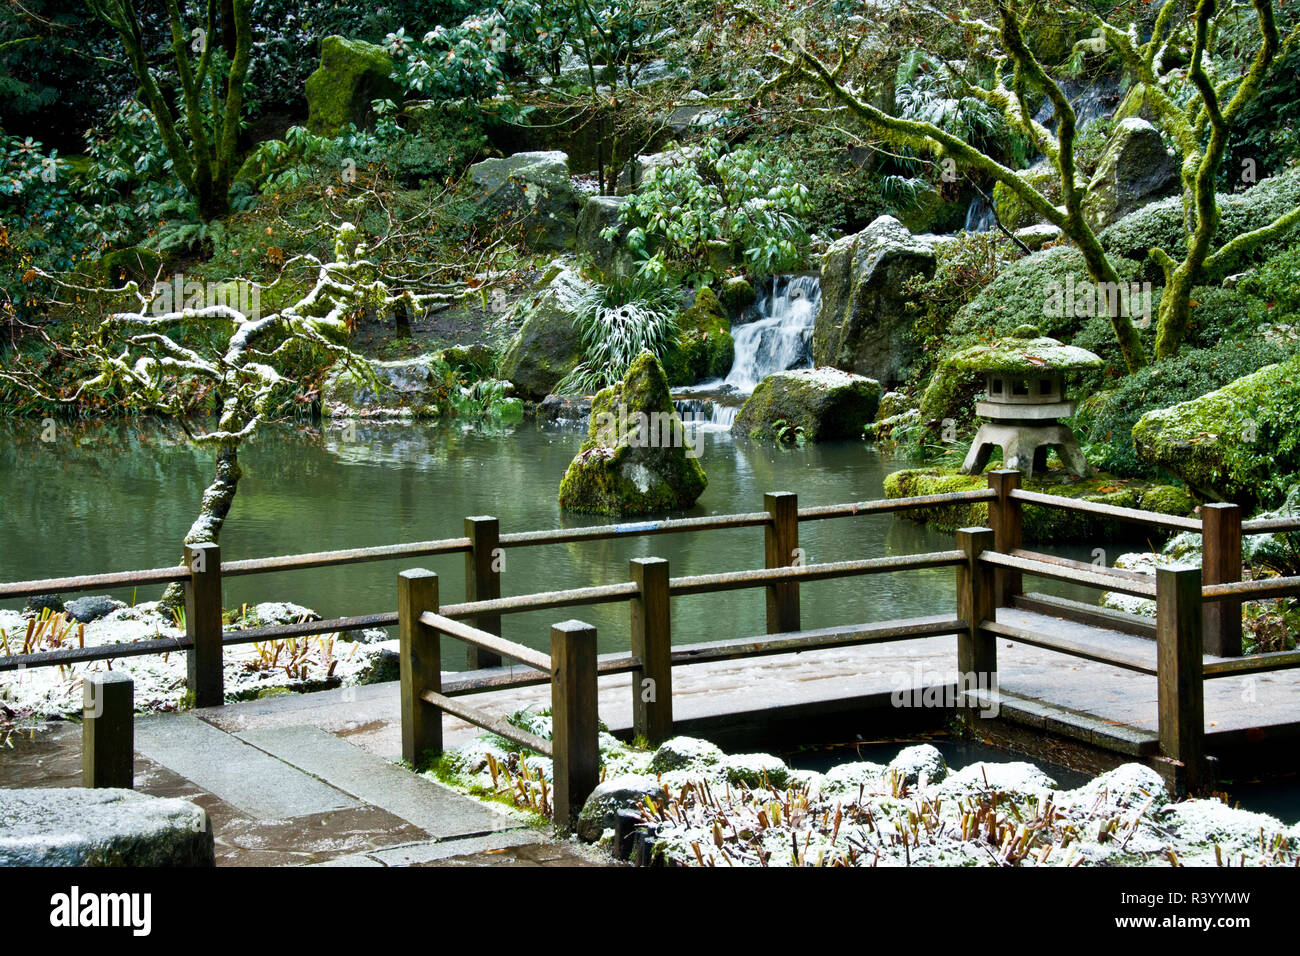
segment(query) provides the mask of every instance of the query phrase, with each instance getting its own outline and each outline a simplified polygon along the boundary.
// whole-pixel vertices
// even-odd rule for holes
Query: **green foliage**
[[[1150,477],[1156,470],[1137,456],[1131,436],[1133,426],[1146,412],[1175,405],[1219,388],[1240,377],[1285,357],[1283,349],[1257,339],[1222,342],[1210,348],[1182,350],[1178,356],[1159,362],[1120,379],[1117,387],[1090,395],[1081,405],[1075,419],[1075,427],[1090,463],[1123,477]]]
[[[676,273],[685,273],[690,281],[708,281],[715,274],[710,263],[710,249],[718,244],[740,251],[751,275],[760,276],[792,269],[803,259],[808,239],[804,224],[811,209],[808,191],[794,163],[781,156],[774,157],[755,145],[743,145],[731,151],[719,138],[705,141],[694,161],[684,161],[656,169],[620,209],[620,224],[627,229],[626,244],[641,259],[641,274],[660,279]],[[612,226],[602,234],[608,239],[615,238],[619,230]]]
[[[678,330],[675,305],[677,292],[674,287],[644,276],[616,279],[608,285],[593,285],[582,295],[574,321],[582,339],[584,359],[554,389],[559,394],[588,392],[615,384],[623,379],[632,363],[644,351],[650,351],[658,361],[673,346]]]

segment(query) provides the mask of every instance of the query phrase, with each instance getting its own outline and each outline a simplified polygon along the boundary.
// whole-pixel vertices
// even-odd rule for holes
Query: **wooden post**
[[[440,634],[419,622],[420,615],[426,611],[438,612],[439,606],[438,576],[425,568],[400,572],[398,584],[399,650],[402,751],[403,759],[418,769],[422,768],[429,754],[437,755],[442,752],[442,717],[440,709],[424,701],[422,696],[425,691],[441,692]]]
[[[597,637],[595,628],[576,619],[553,625],[550,639],[551,669],[553,768],[553,799],[554,821],[563,830],[571,830],[587,798],[598,783],[599,771],[597,696]]]
[[[500,576],[499,523],[497,518],[489,516],[473,516],[464,519],[465,534],[471,541],[471,548],[465,557],[466,602],[498,599],[501,595]],[[502,666],[502,658],[498,654],[467,644],[467,665],[470,670]],[[469,621],[470,625],[499,636],[501,632],[501,615],[479,615]]]
[[[107,671],[88,675],[83,679],[83,723],[82,786],[88,788],[132,788],[134,755],[133,720],[133,680],[122,672]]]
[[[957,569],[958,615],[967,625],[958,637],[958,690],[971,690],[992,696],[996,694],[997,654],[996,639],[981,627],[982,623],[993,618],[996,612],[996,597],[994,567],[978,560],[981,553],[994,547],[995,531],[985,528],[964,528],[957,531],[957,547],[965,554],[965,561]],[[963,714],[968,718],[981,707],[964,707]]]
[[[765,568],[772,569],[791,566],[802,562],[798,554],[799,542],[797,494],[790,492],[774,492],[764,494],[764,507],[772,519],[765,527]],[[766,589],[766,612],[767,630],[769,634],[800,631],[800,612],[799,585],[793,581],[768,585]]]
[[[1005,554],[1022,547],[1022,504],[1011,497],[1011,492],[1020,488],[1021,476],[1019,471],[1012,469],[998,469],[987,474],[989,488],[997,492],[997,498],[989,502],[989,525],[995,535],[992,549]],[[1016,570],[999,568],[995,572],[995,607],[1010,607],[1014,597],[1023,591],[1022,573]]]
[[[1242,519],[1240,506],[1230,503],[1210,503],[1201,506],[1203,549],[1203,584],[1235,583],[1242,580]],[[1224,657],[1242,656],[1242,603],[1238,600],[1211,601],[1203,608],[1204,648],[1206,653]]]
[[[1163,755],[1183,764],[1187,790],[1193,792],[1200,788],[1204,762],[1204,743],[1202,577],[1199,568],[1170,565],[1157,568],[1158,715],[1160,748]]]
[[[672,736],[671,606],[669,592],[669,561],[658,558],[637,558],[630,562],[630,578],[638,585],[639,594],[631,600],[631,653],[640,659],[642,665],[632,672],[633,713],[634,736],[645,738],[652,745],[658,745]]]
[[[190,578],[185,591],[186,633],[192,644],[187,656],[187,688],[193,696],[193,707],[221,706],[224,702],[222,628],[222,587],[220,549],[216,543],[206,542],[185,546],[185,560],[190,572]]]

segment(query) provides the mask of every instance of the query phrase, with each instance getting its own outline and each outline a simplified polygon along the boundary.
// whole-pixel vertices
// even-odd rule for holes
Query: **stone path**
[[[136,790],[154,795],[183,797],[203,807],[213,820],[218,865],[431,866],[592,866],[606,862],[587,849],[556,841],[490,805],[468,798],[319,728],[303,725],[268,727],[235,736],[192,714],[143,716],[136,719]],[[7,787],[80,786],[80,725],[58,722],[33,733],[16,733],[9,748],[0,749],[0,785]]]

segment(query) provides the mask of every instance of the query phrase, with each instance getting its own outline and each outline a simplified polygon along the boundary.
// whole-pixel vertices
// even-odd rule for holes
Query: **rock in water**
[[[181,799],[155,797],[123,789],[33,789],[0,789],[0,866],[214,866],[213,829],[205,811]]]
[[[363,129],[373,117],[372,101],[379,99],[400,99],[401,89],[391,76],[394,66],[391,56],[380,46],[339,36],[328,36],[321,41],[321,66],[306,80],[305,91],[309,110],[308,129],[317,136],[335,136],[350,123]]]
[[[904,307],[909,298],[904,285],[915,276],[932,277],[935,267],[934,243],[913,235],[895,217],[881,216],[860,233],[837,240],[823,256],[820,274],[821,303],[814,327],[813,358],[816,365],[832,366],[889,383],[899,382],[919,349],[911,339],[913,317]]]
[[[556,265],[549,282],[537,295],[519,305],[522,323],[506,349],[501,361],[500,375],[514,384],[517,392],[523,398],[541,401],[582,359],[582,338],[576,322],[584,300],[592,288],[575,269]]]
[[[525,242],[533,249],[562,250],[573,245],[580,202],[571,180],[567,154],[561,151],[534,151],[517,153],[507,157],[489,159],[469,167],[470,180],[477,193],[477,204],[481,216],[521,218]]]
[[[697,456],[697,446],[690,442],[672,402],[664,372],[652,354],[644,351],[631,365],[623,381],[598,393],[593,401],[588,437],[567,469],[560,486],[559,503],[566,510],[615,515],[633,515],[688,508],[693,505],[708,484]]]
[[[1158,130],[1144,119],[1134,117],[1122,121],[1116,129],[1101,158],[1083,204],[1084,215],[1094,229],[1100,229],[1153,201],[1179,191],[1179,180],[1177,164],[1166,148]]]
[[[738,413],[733,428],[740,433],[758,439],[779,439],[784,428],[793,429],[789,434],[801,434],[805,440],[814,441],[860,438],[865,427],[874,420],[882,390],[880,383],[871,379],[832,368],[824,367],[783,372],[770,375],[761,382]]]

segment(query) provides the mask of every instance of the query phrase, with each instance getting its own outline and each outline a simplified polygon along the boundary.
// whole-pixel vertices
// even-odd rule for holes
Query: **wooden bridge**
[[[684,666],[956,635],[956,710],[969,722],[994,709],[1037,728],[1070,735],[1091,722],[1112,725],[1116,733],[1086,732],[1088,742],[1151,761],[1177,789],[1202,789],[1212,780],[1206,753],[1236,746],[1243,736],[1206,734],[1205,682],[1300,667],[1300,651],[1241,656],[1241,602],[1300,595],[1300,577],[1242,581],[1241,536],[1300,529],[1300,518],[1242,521],[1236,505],[1204,505],[1199,519],[1164,515],[1021,490],[1018,471],[990,472],[989,488],[936,495],[800,508],[794,493],[768,493],[759,512],[502,534],[495,517],[466,517],[463,537],[379,547],[223,562],[214,543],[186,547],[186,566],[0,584],[0,599],[151,584],[183,583],[186,593],[185,637],[0,657],[0,672],[178,651],[187,653],[189,687],[198,708],[223,704],[222,653],[227,646],[397,624],[400,634],[402,754],[415,764],[442,750],[442,716],[459,717],[554,758],[557,819],[576,811],[598,775],[596,741],[598,680],[607,675],[631,674],[632,733],[655,744],[673,734],[673,670]],[[466,567],[466,600],[444,605],[435,573],[421,569],[400,572],[396,612],[223,632],[222,585],[224,578],[383,560],[411,559],[460,554]],[[747,527],[763,528],[763,568],[674,578],[661,558],[634,559],[624,583],[503,597],[499,557],[503,550],[666,534],[696,534]],[[1159,695],[1156,733],[1119,734],[1123,722],[1085,713],[1063,719],[1048,691],[1032,699],[998,690],[998,641],[1034,647],[1154,680]],[[1025,550],[1021,540],[1022,510],[1026,505],[1062,509],[1169,531],[1191,531],[1204,536],[1203,568],[1161,567],[1153,577]],[[952,550],[805,565],[798,542],[801,523],[987,502],[990,527],[961,529]],[[944,567],[955,569],[956,613],[804,630],[800,620],[800,583]],[[767,633],[761,636],[673,645],[671,605],[674,598],[740,589],[764,590]],[[577,620],[552,627],[549,655],[501,637],[501,617],[527,611],[570,609],[602,603],[629,605],[630,651],[598,655],[595,629]],[[549,683],[554,721],[553,740],[541,740],[462,700],[469,695]],[[1023,590],[1026,574],[1154,600],[1158,609],[1154,620]],[[1253,737],[1296,733],[1300,716],[1268,707],[1253,724]],[[470,673],[442,678],[441,638],[465,643]],[[504,658],[523,666],[501,667]]]

